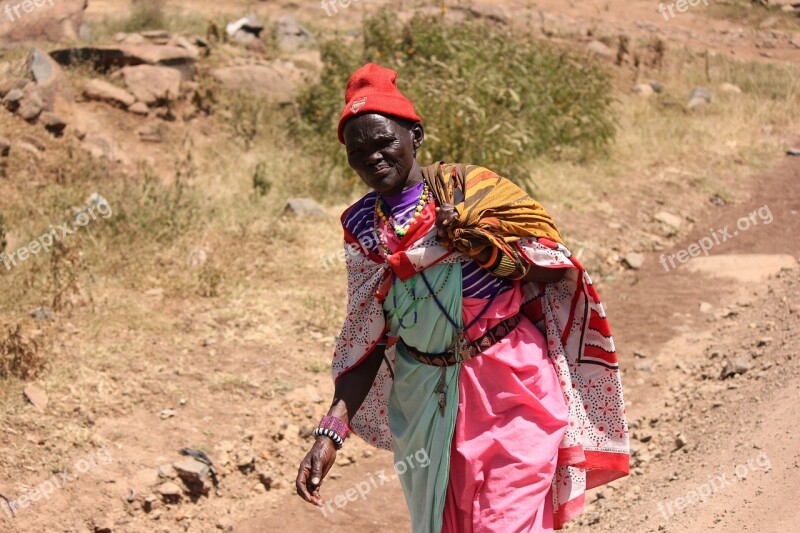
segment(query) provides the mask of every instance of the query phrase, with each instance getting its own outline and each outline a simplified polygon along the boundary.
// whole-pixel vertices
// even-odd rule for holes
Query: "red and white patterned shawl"
[[[565,400],[569,407],[568,428],[560,446],[556,473],[553,480],[553,503],[556,530],[583,511],[585,491],[629,474],[629,442],[618,362],[606,315],[592,282],[581,265],[563,245],[544,239],[527,238],[514,243],[521,255],[533,264],[544,267],[569,269],[561,282],[548,284],[524,282],[525,302],[522,311],[545,335],[550,357],[558,372]],[[429,205],[421,220],[402,241],[401,248],[388,261],[363,247],[347,229],[348,210],[342,216],[345,233],[346,263],[348,278],[348,299],[347,316],[337,341],[332,366],[334,381],[361,363],[384,337],[387,328],[382,303],[390,287],[392,272],[404,280],[435,264],[464,262],[471,259],[457,252],[451,252],[439,245],[435,238],[433,203]],[[391,449],[392,441],[389,429],[387,404],[392,385],[392,374],[389,367],[394,365],[394,347],[389,347],[370,391],[351,423],[353,431],[367,442],[377,447]]]

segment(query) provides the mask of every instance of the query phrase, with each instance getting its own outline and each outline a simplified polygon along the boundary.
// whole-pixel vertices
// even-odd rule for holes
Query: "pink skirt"
[[[568,411],[555,369],[547,355],[546,341],[543,334],[524,316],[515,329],[498,343],[480,355],[463,364],[459,376],[459,405],[451,452],[449,481],[443,516],[443,533],[504,533],[553,531],[553,501],[551,489],[559,445],[566,430]],[[513,289],[498,296],[484,317],[466,333],[473,340],[505,318],[519,312],[522,300],[519,282]],[[463,298],[463,320],[466,325],[482,310],[486,300]]]

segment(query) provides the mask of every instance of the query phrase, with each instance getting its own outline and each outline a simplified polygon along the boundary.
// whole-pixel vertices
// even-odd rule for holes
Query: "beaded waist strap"
[[[472,342],[459,342],[459,338],[464,334],[459,330],[457,337],[447,352],[439,354],[430,354],[422,352],[412,347],[405,345],[407,351],[412,358],[423,364],[434,366],[451,366],[472,359],[507,336],[519,323],[522,317],[519,313],[500,322],[479,338]]]

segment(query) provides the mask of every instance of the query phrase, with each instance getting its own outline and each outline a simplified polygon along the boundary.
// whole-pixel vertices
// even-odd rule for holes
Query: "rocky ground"
[[[45,309],[31,321],[58,342],[52,349],[59,369],[49,378],[5,389],[0,427],[0,494],[14,501],[16,516],[0,501],[3,531],[408,531],[407,513],[389,454],[350,439],[321,493],[335,503],[323,511],[304,504],[294,495],[293,478],[316,421],[326,410],[332,390],[327,362],[345,294],[342,265],[320,266],[320,252],[336,252],[339,233],[334,219],[308,217],[279,227],[279,232],[315,235],[321,246],[271,244],[243,255],[248,278],[267,277],[270,283],[247,287],[224,301],[189,299],[157,285],[143,292],[99,282],[94,293],[95,313],[50,320]],[[799,302],[800,159],[774,150],[765,166],[726,180],[727,198],[684,185],[680,169],[657,168],[666,178],[651,185],[643,178],[582,212],[557,203],[552,210],[593,262],[619,350],[632,437],[632,476],[590,493],[586,514],[566,528],[573,531],[792,531],[800,527],[800,513],[785,502],[800,488],[800,450],[793,427],[798,420],[800,308]],[[288,102],[319,65],[311,35],[295,19],[278,17],[300,12],[296,5],[262,5],[260,12],[281,22],[265,30],[256,19],[240,20],[227,39],[209,34],[154,32],[118,33],[102,43],[81,43],[82,19],[105,15],[117,8],[110,2],[65,2],[46,18],[37,12],[13,25],[0,26],[0,43],[20,39],[23,31],[43,33],[63,45],[16,49],[0,62],[0,91],[3,101],[0,156],[51,170],[59,164],[55,155],[69,143],[122,172],[148,160],[159,172],[174,155],[169,139],[191,136],[202,147],[217,141],[214,119],[206,114],[207,88],[194,79],[200,71],[222,86],[269,94],[276,106]],[[535,4],[500,1],[448,9],[449,18],[475,14],[590,49],[631,74],[630,86],[644,96],[657,90],[637,65],[659,60],[658,46],[626,48],[628,42],[663,39],[669,46],[776,63],[798,62],[800,38],[789,8],[746,23],[705,16],[698,6],[665,21],[654,2],[594,1],[571,3],[543,0]],[[709,256],[681,262],[679,253],[720,233],[730,227],[730,238],[711,247]],[[321,27],[345,28],[362,15],[354,3],[343,17],[319,15]],[[289,260],[308,263],[315,296],[303,291],[309,279],[280,266]],[[711,98],[700,90],[684,103],[690,110],[709,106]],[[207,14],[223,8],[211,2],[174,2]],[[185,268],[207,259],[194,250]],[[665,268],[661,257],[677,256],[675,267]],[[264,51],[271,45],[283,50],[279,59]],[[795,129],[782,142],[800,145]],[[0,184],[9,199],[22,192]],[[101,74],[112,66],[117,71],[109,81]],[[399,5],[398,16],[409,15],[410,6]]]

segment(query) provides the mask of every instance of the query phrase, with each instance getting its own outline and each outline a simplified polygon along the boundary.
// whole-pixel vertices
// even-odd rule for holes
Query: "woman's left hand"
[[[437,217],[435,222],[437,229],[437,237],[441,240],[447,238],[448,230],[450,227],[458,222],[459,216],[454,204],[445,203],[436,208]]]

